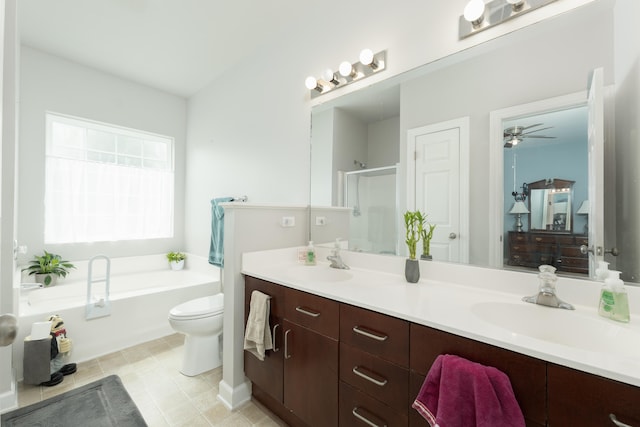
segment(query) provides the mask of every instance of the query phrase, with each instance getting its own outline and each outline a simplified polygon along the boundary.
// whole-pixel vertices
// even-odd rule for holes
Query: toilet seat
[[[171,309],[169,313],[169,318],[176,320],[192,320],[209,317],[222,314],[224,310],[224,305],[223,294],[212,295],[195,299],[178,305]]]

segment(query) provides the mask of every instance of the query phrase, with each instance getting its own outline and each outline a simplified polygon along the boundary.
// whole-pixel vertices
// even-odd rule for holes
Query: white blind
[[[110,241],[164,238],[173,237],[173,199],[174,195],[173,142],[172,138],[90,121],[48,113],[46,117],[47,134],[46,149],[45,213],[45,243],[64,243]]]

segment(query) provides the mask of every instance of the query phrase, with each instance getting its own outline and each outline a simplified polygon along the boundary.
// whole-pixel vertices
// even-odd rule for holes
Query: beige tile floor
[[[179,373],[184,335],[175,334],[138,345],[78,364],[77,372],[65,377],[63,382],[53,387],[35,386],[20,383],[18,387],[18,398],[20,407],[34,403],[116,373],[120,378],[150,427],[204,426],[247,427],[280,427],[286,425],[258,403],[251,401],[235,411],[229,411],[216,397],[218,393],[218,384],[222,375],[222,369],[218,368],[193,377],[188,377]]]

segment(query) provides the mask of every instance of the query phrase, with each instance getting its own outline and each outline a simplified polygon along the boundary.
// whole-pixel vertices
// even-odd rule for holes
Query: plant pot
[[[419,281],[420,277],[419,265],[419,261],[415,259],[406,259],[405,266],[405,277],[408,283],[416,283]]]
[[[36,283],[40,283],[44,285],[42,286],[48,287],[46,286],[51,286],[56,285],[58,276],[54,274],[49,273],[45,274],[37,274],[39,273],[35,274],[35,279]]]
[[[179,261],[172,261],[169,263],[171,267],[172,270],[182,270],[184,267],[185,260],[181,260]]]
[[[432,260],[432,256],[430,255],[428,255],[422,254],[420,258],[422,260]]]

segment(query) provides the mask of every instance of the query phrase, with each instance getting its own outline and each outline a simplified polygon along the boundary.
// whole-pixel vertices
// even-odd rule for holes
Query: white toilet
[[[220,341],[222,333],[224,304],[223,299],[224,295],[220,293],[215,295],[194,299],[178,305],[170,310],[168,319],[170,324],[175,331],[186,335],[181,373],[187,376],[194,376],[222,365],[220,350]]]

